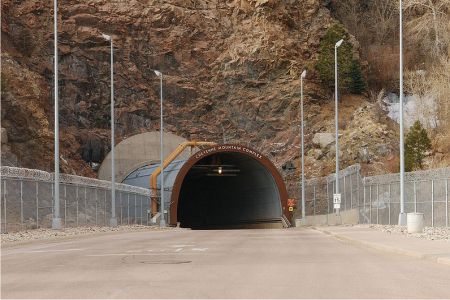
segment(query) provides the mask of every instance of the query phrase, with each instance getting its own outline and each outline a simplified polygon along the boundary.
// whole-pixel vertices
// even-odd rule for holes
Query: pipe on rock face
[[[200,146],[214,146],[217,144],[213,142],[195,141],[188,141],[181,144],[164,160],[163,164],[163,168],[165,168],[174,160],[188,147],[194,148]],[[158,197],[157,192],[157,178],[161,171],[161,166],[155,169],[155,170],[150,177],[150,183],[149,181],[151,193],[151,211],[153,217],[156,214],[157,210],[157,201]]]

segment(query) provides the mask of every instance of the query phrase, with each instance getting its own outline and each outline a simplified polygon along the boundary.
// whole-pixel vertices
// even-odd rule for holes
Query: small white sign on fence
[[[333,194],[333,199],[334,209],[340,209],[341,199],[341,194]]]

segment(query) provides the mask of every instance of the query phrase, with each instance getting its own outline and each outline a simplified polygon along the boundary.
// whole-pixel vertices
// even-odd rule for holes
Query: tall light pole
[[[337,51],[343,42],[343,38],[335,44],[335,148],[336,152],[335,156],[336,166],[336,177],[335,181],[336,185],[335,194],[339,194],[339,149],[338,136],[339,132],[338,125],[338,60]],[[339,212],[339,209],[337,209],[337,212]]]
[[[62,225],[60,215],[60,204],[59,181],[59,139],[59,123],[58,82],[58,45],[57,22],[57,12],[58,8],[57,4],[57,0],[54,0],[54,170],[54,206],[52,222],[52,229],[61,229]]]
[[[110,35],[102,34],[102,36],[105,40],[110,41],[110,78],[111,84],[110,82],[111,106],[111,210],[110,227],[117,227],[117,220],[115,212],[115,136],[114,99],[114,74],[113,67],[114,63],[113,56],[113,40]]]
[[[154,70],[154,72],[160,79],[160,158],[161,180],[161,189],[160,212],[161,215],[160,220],[160,227],[166,227],[164,211],[164,167],[163,162],[164,164],[163,145],[163,91],[163,75],[160,71]]]
[[[406,226],[406,216],[404,204],[405,197],[404,190],[404,179],[405,175],[404,156],[404,135],[403,112],[404,101],[403,92],[403,25],[402,18],[403,20],[402,7],[402,0],[399,1],[400,31],[399,37],[400,49],[400,56],[399,70],[400,74],[399,101],[400,110],[399,108],[400,118],[399,124],[400,128],[400,212],[399,216],[398,225],[402,226]]]
[[[301,74],[301,127],[301,185],[302,191],[301,195],[302,199],[302,220],[305,221],[306,214],[305,213],[305,185],[304,164],[304,121],[303,100],[303,80],[306,76],[306,70],[304,70]]]

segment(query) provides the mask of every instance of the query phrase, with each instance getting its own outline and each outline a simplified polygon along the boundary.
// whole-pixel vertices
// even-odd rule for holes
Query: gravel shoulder
[[[401,235],[405,236],[409,238],[416,238],[430,240],[441,240],[445,241],[450,242],[450,228],[442,227],[424,227],[423,233],[407,233],[407,226],[389,225],[364,225],[367,227],[376,230],[388,233],[389,234]],[[359,226],[364,226],[362,225],[356,225]]]
[[[86,236],[100,235],[109,234],[142,231],[156,231],[179,230],[185,230],[183,229],[170,227],[162,228],[155,226],[133,225],[123,225],[115,227],[97,227],[99,226],[87,227],[67,228],[60,230],[55,230],[46,228],[27,230],[10,233],[1,233],[1,248],[30,243],[36,241],[50,241],[68,239]]]

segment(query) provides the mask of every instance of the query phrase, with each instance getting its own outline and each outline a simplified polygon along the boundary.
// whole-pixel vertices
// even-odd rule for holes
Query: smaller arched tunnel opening
[[[250,226],[257,224],[277,224],[281,227],[281,220],[287,199],[287,194],[281,177],[276,169],[269,160],[252,150],[244,148],[248,151],[220,151],[220,147],[207,155],[195,155],[187,162],[178,175],[174,185],[171,204],[171,221],[180,223],[181,227],[200,229],[215,228],[230,228]]]

